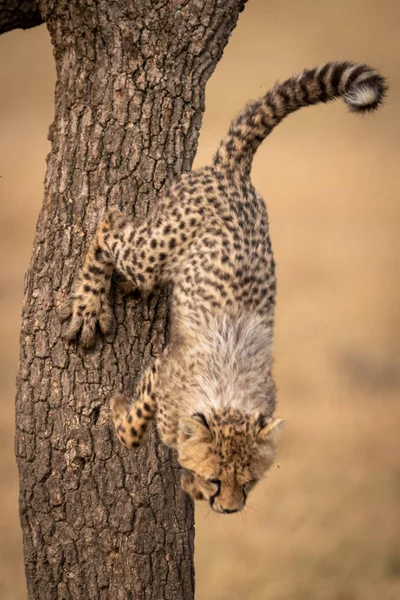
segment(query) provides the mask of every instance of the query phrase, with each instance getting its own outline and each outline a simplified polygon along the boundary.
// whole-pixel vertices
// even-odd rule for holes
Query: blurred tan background
[[[278,297],[275,352],[280,404],[278,414],[287,420],[278,463],[250,498],[247,511],[234,517],[219,516],[199,505],[196,518],[197,600],[398,600],[400,596],[400,268],[399,140],[400,136],[400,6],[397,0],[304,1],[250,0],[207,90],[207,105],[196,164],[208,161],[236,111],[249,99],[258,96],[274,82],[302,69],[328,60],[345,58],[369,62],[389,78],[390,90],[386,106],[374,116],[359,117],[348,114],[342,103],[305,110],[291,117],[276,130],[258,152],[253,173],[254,182],[267,200],[278,273]],[[36,219],[41,205],[48,129],[53,117],[53,91],[55,78],[51,46],[44,26],[31,31],[10,33],[0,37],[0,250],[1,254],[0,437],[0,599],[19,600],[26,598],[17,505],[18,480],[13,453],[14,417],[14,392],[24,273],[28,266]]]

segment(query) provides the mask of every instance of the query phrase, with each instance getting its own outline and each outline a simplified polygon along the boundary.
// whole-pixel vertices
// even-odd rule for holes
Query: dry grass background
[[[258,96],[278,78],[282,79],[303,68],[329,60],[345,58],[369,62],[389,77],[390,93],[384,110],[372,117],[359,118],[348,114],[341,103],[302,111],[283,123],[258,152],[253,173],[254,181],[267,200],[279,280],[275,352],[280,404],[278,413],[287,420],[278,465],[252,495],[249,508],[241,515],[226,517],[213,514],[200,505],[196,517],[197,600],[396,600],[400,598],[400,487],[399,402],[400,382],[399,179],[400,7],[397,0],[318,1],[250,0],[221,62],[207,87],[207,105],[196,164],[207,162],[232,117],[247,99]],[[49,39],[44,26],[33,31],[8,33],[0,38],[0,188],[1,200],[0,223],[1,278],[0,413],[0,599],[21,600],[25,597],[20,534],[17,511],[17,476],[13,453],[14,406],[13,402],[24,272],[28,265],[36,218],[41,204],[48,128],[53,116],[54,69]]]

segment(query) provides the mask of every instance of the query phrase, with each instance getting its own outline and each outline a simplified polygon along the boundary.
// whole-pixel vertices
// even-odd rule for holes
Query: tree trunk
[[[0,32],[16,26],[27,27],[44,20],[51,34],[57,70],[54,122],[49,135],[53,147],[48,157],[44,202],[38,222],[31,265],[26,277],[16,411],[16,452],[20,476],[20,511],[29,599],[154,599],[189,600],[194,597],[194,519],[192,502],[180,489],[178,464],[170,451],[158,444],[154,430],[139,451],[128,451],[117,441],[111,428],[107,397],[120,389],[131,396],[142,368],[165,344],[168,293],[164,291],[146,298],[115,299],[116,328],[111,340],[101,340],[89,354],[61,340],[57,304],[74,281],[97,225],[107,207],[116,206],[140,219],[151,212],[168,179],[192,167],[204,105],[205,84],[217,64],[245,0],[70,0],[8,1],[0,10]]]

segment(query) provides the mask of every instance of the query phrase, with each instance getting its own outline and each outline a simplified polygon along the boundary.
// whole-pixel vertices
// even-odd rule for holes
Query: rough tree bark
[[[194,595],[193,549],[194,545],[193,502],[180,490],[178,465],[169,451],[158,444],[153,430],[147,443],[137,452],[126,451],[111,432],[107,398],[121,386],[129,395],[142,368],[164,345],[167,319],[167,291],[146,298],[116,299],[117,330],[109,340],[101,340],[90,354],[63,342],[56,307],[65,289],[69,289],[81,265],[85,250],[106,207],[115,205],[139,219],[151,212],[167,180],[192,167],[204,105],[205,84],[218,62],[245,0],[22,0],[6,0],[0,7],[0,33],[16,27],[26,28],[45,21],[53,42],[57,73],[54,122],[48,134],[53,146],[48,157],[44,201],[37,226],[31,265],[26,277],[16,411],[16,453],[20,476],[20,511],[29,599],[191,599]]]

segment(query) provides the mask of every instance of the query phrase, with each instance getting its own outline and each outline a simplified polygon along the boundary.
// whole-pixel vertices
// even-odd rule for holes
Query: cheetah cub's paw
[[[98,328],[105,336],[112,330],[113,322],[113,315],[110,304],[108,300],[108,291],[105,286],[99,287],[91,285],[84,281],[80,281],[69,299],[60,306],[59,313],[61,320],[65,322],[63,330],[63,337],[69,341],[76,337],[85,348],[89,348],[94,344]]]
[[[181,477],[181,486],[184,491],[188,494],[195,500],[205,500],[205,496],[200,488],[196,479],[196,476],[188,471],[184,470]]]
[[[135,448],[139,447],[140,443],[147,428],[147,423],[139,422],[136,414],[132,414],[131,410],[132,406],[126,397],[122,394],[115,394],[110,400],[110,404],[111,412],[116,434],[119,441],[127,448]]]

